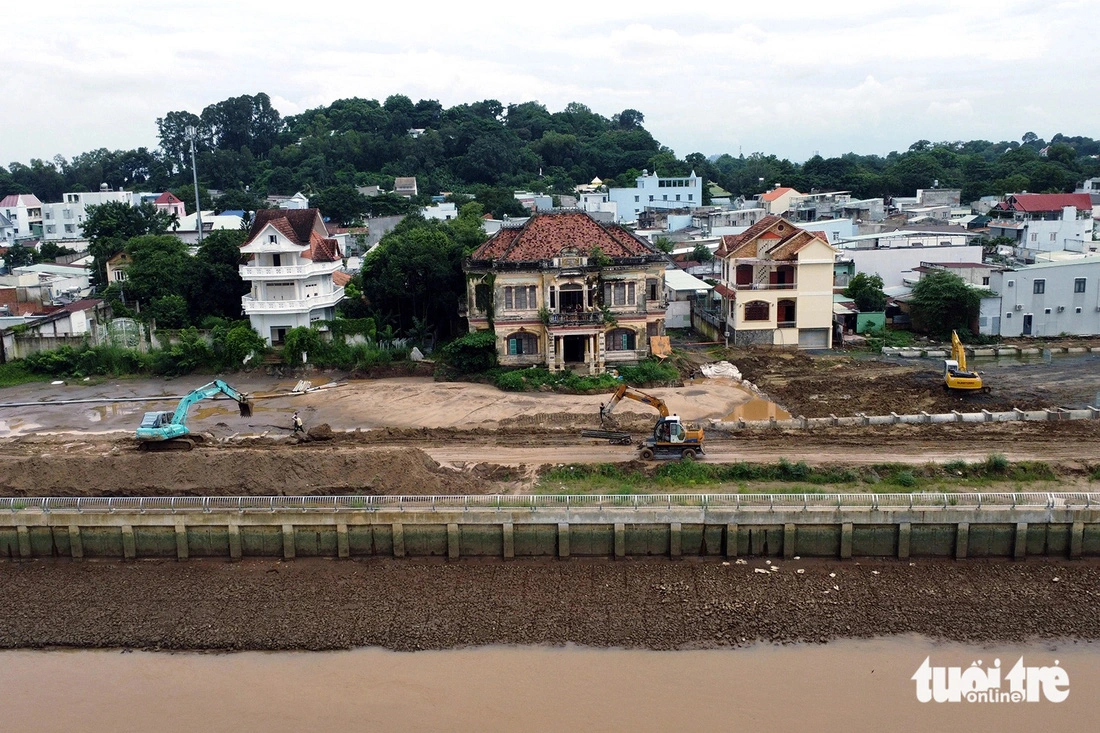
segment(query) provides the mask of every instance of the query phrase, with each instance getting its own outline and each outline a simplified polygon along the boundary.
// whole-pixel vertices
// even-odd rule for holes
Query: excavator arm
[[[632,388],[624,382],[617,388],[610,401],[605,405],[601,407],[601,419],[610,417],[615,407],[624,397],[641,402],[657,409],[662,417],[668,417],[670,413],[664,401],[656,397]]]
[[[178,425],[186,426],[188,412],[191,406],[200,401],[214,396],[219,393],[223,393],[238,402],[241,416],[247,417],[252,415],[252,405],[247,395],[239,392],[221,380],[216,380],[193,391],[181,400],[173,414],[171,422]]]

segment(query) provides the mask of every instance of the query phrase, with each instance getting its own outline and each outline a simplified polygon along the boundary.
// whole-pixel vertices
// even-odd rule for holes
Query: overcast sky
[[[678,154],[764,151],[800,161],[814,154],[879,153],[906,149],[915,140],[1017,139],[1028,130],[1048,139],[1057,132],[1100,138],[1100,3],[1096,0],[925,0],[919,3],[878,0],[671,2],[491,3],[469,2],[205,2],[46,2],[5,3],[0,60],[0,163],[75,154],[96,148],[125,149],[157,145],[155,119],[171,110],[193,111],[234,95],[267,92],[284,117],[344,97],[437,99],[445,106],[491,98],[507,104],[537,99],[554,112],[575,100],[608,117],[628,107],[644,112],[646,128]]]

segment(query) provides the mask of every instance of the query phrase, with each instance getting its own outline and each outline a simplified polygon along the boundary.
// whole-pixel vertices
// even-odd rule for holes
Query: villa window
[[[537,307],[536,287],[532,285],[528,286],[509,286],[504,289],[505,301],[505,310],[531,310]]]
[[[1074,293],[1086,293],[1086,278],[1075,278],[1074,283]]]
[[[532,355],[538,353],[538,340],[536,335],[532,333],[522,332],[517,332],[507,336],[507,354],[511,356],[524,355]]]
[[[1045,279],[1036,279],[1033,283],[1033,294],[1045,294]]]
[[[605,341],[607,351],[615,351],[634,350],[636,347],[636,335],[634,331],[630,329],[615,329],[607,334]]]
[[[744,321],[766,321],[770,320],[770,306],[768,302],[762,301],[752,301],[745,304],[745,310]]]

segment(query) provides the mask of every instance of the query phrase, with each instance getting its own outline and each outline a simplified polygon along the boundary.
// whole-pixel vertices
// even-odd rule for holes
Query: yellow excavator
[[[967,370],[965,350],[958,336],[956,331],[952,331],[952,342],[951,359],[945,360],[944,379],[944,388],[948,390],[956,390],[969,393],[982,392],[988,392],[989,388],[983,385],[982,377],[976,372]]]
[[[647,404],[658,410],[660,417],[654,426],[653,435],[645,439],[640,445],[639,457],[646,461],[656,458],[678,458],[688,461],[693,460],[700,455],[705,455],[703,430],[696,425],[685,426],[678,416],[670,414],[665,402],[659,398],[637,390],[624,383],[617,388],[609,402],[600,409],[601,423],[610,417],[615,407],[624,397]]]

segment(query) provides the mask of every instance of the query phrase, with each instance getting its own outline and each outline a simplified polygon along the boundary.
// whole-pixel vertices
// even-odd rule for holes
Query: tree
[[[354,186],[347,184],[341,184],[320,190],[311,197],[311,204],[317,207],[324,216],[341,226],[347,226],[353,222],[362,218],[370,209],[367,198],[360,194]]]
[[[10,244],[3,258],[6,266],[9,271],[16,267],[26,266],[34,263],[34,251],[19,244]]]
[[[878,275],[869,275],[859,272],[850,280],[848,287],[842,292],[845,296],[851,298],[855,301],[857,308],[860,312],[878,312],[884,310],[887,302],[887,297],[883,290],[883,279]]]
[[[195,213],[195,192],[194,185],[189,182],[175,189],[172,193],[183,201],[186,213],[190,215]],[[212,197],[207,189],[200,181],[199,188],[199,201],[204,212],[214,208]]]
[[[703,263],[711,261],[715,257],[711,251],[705,244],[700,243],[695,245],[692,252],[692,259],[697,262]]]
[[[53,262],[58,258],[67,255],[75,254],[75,250],[59,245],[55,242],[51,241],[47,241],[40,244],[36,258],[38,262]]]
[[[89,253],[93,256],[92,283],[101,287],[107,285],[106,261],[124,248],[127,242],[134,237],[163,234],[177,221],[176,215],[159,210],[148,201],[137,207],[121,202],[110,202],[100,205],[87,207],[83,231],[89,242]]]
[[[194,276],[194,260],[188,253],[187,245],[175,236],[167,235],[147,235],[129,239],[125,248],[131,259],[131,263],[127,268],[127,296],[141,303],[147,305],[169,296],[178,296],[186,302],[185,296],[191,291],[190,285]],[[175,313],[175,301],[171,306]]]
[[[948,271],[936,271],[923,276],[913,288],[911,299],[911,314],[914,326],[927,332],[934,338],[945,341],[953,330],[967,330],[979,311],[981,299],[986,292],[969,286],[962,278]]]
[[[249,292],[250,286],[240,276],[239,267],[242,259],[240,247],[248,236],[246,230],[217,230],[206,236],[190,267],[190,276],[183,286],[186,291],[181,293],[188,298],[192,321],[198,323],[211,316],[233,319],[239,317],[241,312],[241,297]]]
[[[265,199],[251,192],[240,189],[234,189],[226,191],[214,200],[214,210],[218,213],[233,210],[241,210],[247,214],[267,207]]]
[[[672,252],[674,248],[674,243],[669,237],[662,235],[656,237],[653,242],[654,245],[658,250],[667,254]]]

